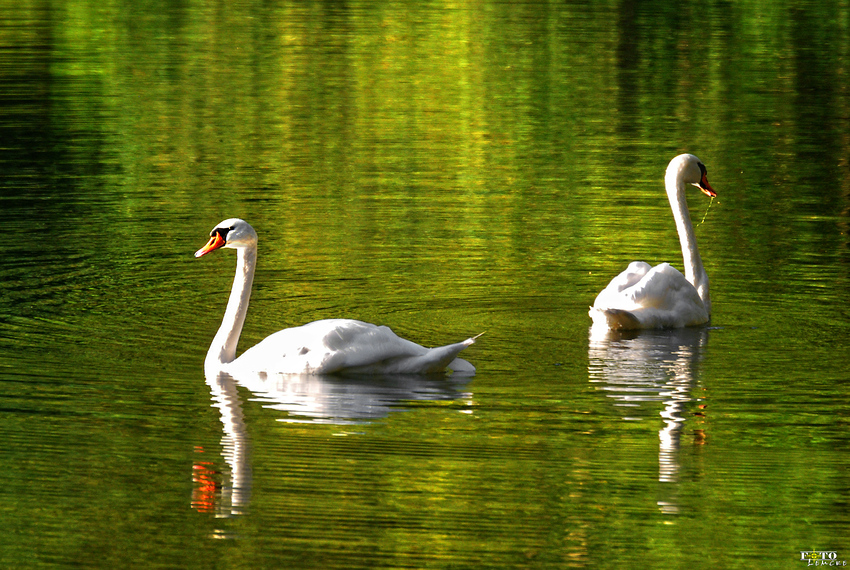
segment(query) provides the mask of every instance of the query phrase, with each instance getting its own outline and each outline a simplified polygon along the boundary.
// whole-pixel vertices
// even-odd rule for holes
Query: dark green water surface
[[[804,568],[801,551],[833,551],[838,561],[850,560],[850,8],[842,1],[644,2],[93,2],[0,0],[0,467],[0,568]],[[203,375],[203,358],[222,317],[236,262],[230,250],[194,260],[214,224],[228,217],[246,218],[259,232],[259,263],[242,350],[274,331],[321,318],[350,317],[384,325],[428,347],[486,333],[463,355],[479,368],[475,378],[293,378],[271,386],[247,386]],[[699,155],[719,198],[690,193],[690,208],[712,289],[713,313],[710,327],[603,338],[590,335],[587,309],[599,291],[631,261],[683,263],[662,180],[667,161],[682,151]]]

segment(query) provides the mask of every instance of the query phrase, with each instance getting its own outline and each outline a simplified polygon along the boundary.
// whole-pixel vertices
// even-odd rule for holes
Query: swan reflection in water
[[[392,412],[403,411],[405,402],[418,401],[442,401],[461,400],[471,404],[471,394],[463,391],[473,376],[456,375],[408,375],[332,376],[285,374],[251,374],[236,378],[225,372],[207,374],[206,380],[211,392],[212,406],[220,410],[223,432],[221,452],[227,467],[223,472],[215,468],[217,461],[200,455],[193,468],[194,489],[192,507],[201,512],[211,512],[221,519],[242,514],[250,499],[252,479],[248,432],[242,409],[242,402],[237,385],[251,393],[250,401],[258,402],[264,407],[283,413],[277,420],[283,422],[312,423],[340,425],[364,424],[385,417]]]
[[[698,368],[708,341],[708,327],[692,327],[679,329],[632,332],[601,331],[592,327],[590,333],[588,374],[591,382],[596,383],[620,406],[624,408],[624,420],[640,419],[627,411],[648,402],[661,402],[664,406],[660,413],[664,424],[659,433],[659,482],[674,482],[678,480],[679,466],[678,453],[684,425],[688,418],[686,407],[690,402],[700,402],[702,398],[693,394],[698,378]],[[677,512],[675,502],[658,501],[663,512]],[[695,444],[702,444],[704,440],[703,430],[695,427],[693,431]],[[698,418],[702,411],[692,412]]]

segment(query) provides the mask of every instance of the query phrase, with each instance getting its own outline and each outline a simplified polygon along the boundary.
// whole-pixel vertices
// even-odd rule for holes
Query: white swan
[[[221,222],[211,232],[209,242],[194,254],[197,258],[222,247],[237,249],[237,269],[223,321],[209,348],[205,361],[206,372],[221,370],[232,373],[305,374],[361,373],[390,374],[423,374],[439,372],[449,368],[456,373],[472,374],[476,369],[468,362],[455,356],[474,342],[477,336],[455,344],[429,349],[399,337],[388,328],[350,319],[332,319],[316,321],[299,327],[284,329],[269,336],[236,358],[236,348],[248,308],[257,255],[257,233],[245,220],[233,218]]]
[[[683,154],[672,159],[667,168],[665,179],[666,190],[678,231],[685,265],[685,276],[666,262],[653,267],[642,261],[634,261],[598,295],[589,313],[593,321],[593,327],[615,330],[665,328],[674,328],[697,325],[708,322],[711,310],[708,278],[699,254],[685,195],[686,184],[692,184],[711,197],[717,196],[706,178],[706,168],[695,155]]]

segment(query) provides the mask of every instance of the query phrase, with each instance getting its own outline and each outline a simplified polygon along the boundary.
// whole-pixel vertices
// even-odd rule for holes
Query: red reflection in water
[[[191,506],[199,512],[206,513],[215,512],[216,495],[220,492],[221,486],[218,480],[220,479],[220,472],[215,470],[213,461],[196,461],[193,465],[193,489]],[[199,446],[195,446],[195,453],[204,453],[204,449]]]

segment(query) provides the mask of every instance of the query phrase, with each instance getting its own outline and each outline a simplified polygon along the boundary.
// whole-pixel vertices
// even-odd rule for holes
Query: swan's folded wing
[[[662,263],[652,268],[649,272],[639,283],[629,290],[629,295],[634,303],[644,308],[652,308],[662,310],[675,310],[683,303],[702,305],[701,299],[693,286],[682,273],[668,263]]]
[[[628,267],[610,282],[606,289],[612,289],[621,292],[638,284],[646,275],[652,271],[652,267],[648,263],[641,261],[635,261],[630,263]]]
[[[398,336],[387,327],[352,320],[339,323],[323,337],[322,343],[328,353],[321,366],[320,373],[332,373],[355,368],[359,368],[396,359],[420,356],[427,353],[428,349]]]
[[[622,272],[610,281],[608,285],[598,294],[593,304],[593,308],[599,310],[603,310],[611,308],[626,309],[635,308],[623,306],[627,301],[629,290],[639,284],[640,282],[652,268],[649,264],[641,261],[634,261]]]
[[[462,374],[473,374],[475,370],[474,366],[464,360],[456,358],[459,353],[473,343],[474,339],[435,348],[427,348],[397,336],[388,327],[357,322],[337,332],[341,335],[338,339],[335,334],[328,335],[325,340],[332,349],[320,370],[324,373],[344,372],[355,373],[413,374],[439,373],[449,367]]]
[[[693,285],[685,277],[682,273],[667,263],[663,263],[653,268],[640,283],[629,291],[631,301],[641,308],[634,312],[644,328],[669,327],[680,327],[704,323],[709,319],[702,301]]]
[[[428,373],[441,371],[455,361],[458,353],[473,343],[472,339],[451,345],[430,349],[398,336],[389,328],[349,319],[329,319],[314,322],[298,327],[286,329],[273,334],[245,352],[234,363],[235,367],[250,371],[292,374],[331,374],[344,372],[363,373]],[[474,366],[458,359],[457,366],[464,373],[474,372]]]

